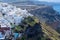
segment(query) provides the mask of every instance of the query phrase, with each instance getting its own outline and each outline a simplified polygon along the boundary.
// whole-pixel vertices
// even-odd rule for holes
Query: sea
[[[60,13],[60,5],[55,5],[53,6],[54,10],[55,10]]]

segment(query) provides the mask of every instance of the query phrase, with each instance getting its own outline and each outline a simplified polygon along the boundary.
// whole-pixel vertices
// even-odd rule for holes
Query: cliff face
[[[60,20],[59,22],[60,18],[60,14],[57,13],[59,12],[56,12],[52,7],[46,6],[48,7],[39,8],[34,10],[28,11],[31,13],[36,16],[40,19],[41,23],[43,22],[55,29],[57,29],[60,25]]]
[[[53,9],[52,7],[48,6],[44,7],[43,7],[32,10],[29,11],[30,13],[38,17],[41,23],[43,32],[47,35],[49,35],[47,36],[53,40],[59,40],[60,33],[59,35],[60,31],[60,14]],[[58,32],[59,32],[59,33],[58,34]],[[48,40],[49,40],[49,39],[48,38]]]

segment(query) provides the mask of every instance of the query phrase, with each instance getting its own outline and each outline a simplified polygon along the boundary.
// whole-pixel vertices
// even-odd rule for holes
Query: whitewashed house
[[[4,31],[5,31],[5,37],[8,33],[8,36],[10,32],[8,31],[12,31],[9,29],[12,28],[12,25],[10,24],[17,25],[21,23],[21,21],[23,21],[25,17],[32,16],[34,16],[32,14],[28,13],[29,12],[25,9],[23,10],[20,8],[16,8],[18,7],[10,5],[7,3],[0,3],[0,36],[2,36],[1,32]],[[0,37],[0,39],[1,39],[1,38]]]

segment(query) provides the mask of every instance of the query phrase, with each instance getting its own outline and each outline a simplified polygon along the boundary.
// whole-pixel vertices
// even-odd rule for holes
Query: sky
[[[52,2],[58,2],[56,3],[60,2],[60,0],[28,0],[31,1],[41,1]],[[1,1],[5,2],[9,2],[20,1],[29,1],[27,0],[0,0]]]
[[[60,2],[60,0],[38,0],[41,1],[52,2]]]

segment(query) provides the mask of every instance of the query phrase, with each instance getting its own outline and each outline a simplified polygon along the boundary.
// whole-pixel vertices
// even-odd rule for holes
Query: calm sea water
[[[58,6],[53,6],[54,10],[55,10],[60,13],[60,5],[56,5]]]

